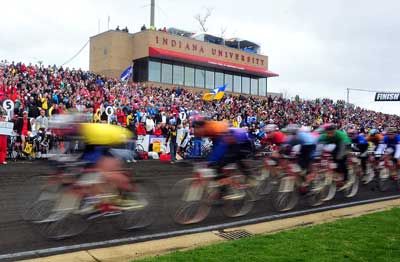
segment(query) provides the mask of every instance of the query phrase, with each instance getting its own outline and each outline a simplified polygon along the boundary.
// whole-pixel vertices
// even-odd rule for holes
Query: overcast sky
[[[280,74],[280,77],[269,79],[268,87],[270,92],[285,92],[292,96],[299,95],[306,98],[327,97],[335,99],[346,99],[346,88],[354,88],[400,92],[399,62],[400,58],[400,18],[399,14],[400,2],[395,0],[374,1],[370,0],[338,0],[332,1],[310,0],[253,0],[248,2],[228,0],[156,0],[156,27],[174,27],[196,31],[200,30],[193,15],[204,12],[204,7],[212,7],[214,11],[207,24],[210,33],[219,35],[222,28],[227,28],[225,37],[240,37],[259,43],[262,47],[262,52],[269,56],[269,70]],[[73,0],[65,1],[51,0],[32,1],[14,0],[1,3],[0,28],[0,59],[35,63],[40,60],[47,64],[61,65],[74,55],[87,42],[89,37],[99,32],[98,25],[100,20],[100,31],[107,31],[107,16],[111,17],[110,28],[127,26],[131,32],[139,30],[142,24],[149,24],[150,0]],[[351,91],[349,101],[361,106],[389,113],[400,114],[400,102],[374,102],[374,93]],[[88,45],[79,56],[67,65],[72,67],[88,69],[89,53]]]

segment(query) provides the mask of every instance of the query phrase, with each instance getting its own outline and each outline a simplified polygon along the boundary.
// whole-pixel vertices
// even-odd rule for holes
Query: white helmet
[[[265,133],[266,131],[267,133],[279,130],[278,126],[275,124],[269,124],[263,128]]]

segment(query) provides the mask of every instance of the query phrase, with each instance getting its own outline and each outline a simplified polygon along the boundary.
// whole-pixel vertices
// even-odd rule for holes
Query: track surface
[[[179,180],[191,175],[192,167],[187,164],[177,164],[173,165],[156,161],[143,161],[131,165],[137,178],[149,179],[157,184],[160,190],[160,202],[163,206],[154,224],[147,228],[128,232],[119,230],[113,227],[109,219],[100,219],[94,222],[84,234],[70,239],[59,241],[50,241],[43,238],[31,225],[20,218],[20,205],[19,196],[25,193],[20,190],[23,183],[32,176],[45,174],[50,170],[43,162],[23,163],[13,163],[6,166],[0,166],[0,261],[13,261],[24,258],[29,258],[29,256],[9,258],[4,255],[34,250],[52,248],[119,239],[165,233],[185,229],[192,229],[226,223],[278,214],[272,210],[271,203],[268,198],[258,201],[252,211],[247,216],[233,219],[224,217],[218,208],[214,208],[207,219],[198,225],[184,226],[175,224],[170,217],[168,211],[168,194],[173,185]],[[400,195],[394,188],[386,192],[379,192],[371,186],[361,186],[359,194],[351,199],[346,199],[339,192],[334,200],[324,204],[324,206],[389,196]],[[301,202],[294,211],[299,210],[305,210],[309,208],[306,203]],[[56,253],[62,253],[61,249]],[[47,253],[42,255],[51,255]]]

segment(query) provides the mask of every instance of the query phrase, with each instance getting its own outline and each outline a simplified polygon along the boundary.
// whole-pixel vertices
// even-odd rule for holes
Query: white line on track
[[[363,200],[345,203],[309,209],[278,214],[243,220],[232,222],[188,229],[179,230],[140,236],[132,237],[103,241],[73,245],[42,249],[20,252],[0,255],[0,260],[7,259],[29,257],[33,258],[52,254],[63,253],[70,251],[75,251],[84,249],[101,247],[119,244],[124,244],[133,242],[144,241],[153,239],[170,237],[192,233],[196,233],[234,227],[261,222],[303,215],[312,213],[319,212],[352,206],[388,200],[399,199],[400,195],[399,195]]]

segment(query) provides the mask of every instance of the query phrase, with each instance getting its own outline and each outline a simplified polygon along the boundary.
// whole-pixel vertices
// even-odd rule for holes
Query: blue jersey
[[[363,135],[359,134],[361,135],[357,135],[357,137],[353,139],[352,138],[352,143],[359,145],[363,145],[368,144],[368,141]]]
[[[231,144],[228,143],[226,138],[229,137],[233,137],[234,139],[234,143],[237,144],[244,144],[242,145],[249,143],[250,141],[248,134],[246,130],[241,128],[230,128],[228,132],[228,134],[222,135],[213,140],[213,149],[209,156],[207,157],[208,162],[217,162],[222,159],[224,158],[224,157],[227,153],[229,149]]]
[[[313,145],[317,144],[317,140],[319,139],[311,134],[312,133],[306,132],[301,131],[296,134],[298,135],[292,136],[288,136],[287,139],[286,143],[293,146],[294,145]]]
[[[400,144],[400,135],[395,135],[394,138],[391,139],[389,136],[390,135],[385,135],[383,140],[383,144],[385,144],[389,147],[396,147],[396,145]]]

